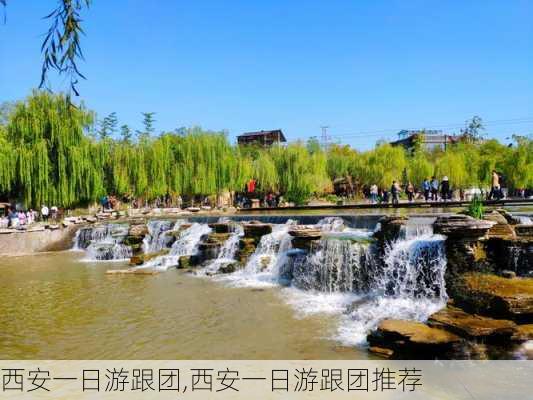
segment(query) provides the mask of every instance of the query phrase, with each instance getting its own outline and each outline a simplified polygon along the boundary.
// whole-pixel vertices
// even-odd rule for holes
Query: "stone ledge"
[[[452,307],[448,307],[433,314],[429,317],[428,322],[430,326],[444,329],[461,336],[472,339],[493,339],[512,336],[515,332],[517,326],[513,321],[494,319],[477,315],[469,314],[460,309]]]

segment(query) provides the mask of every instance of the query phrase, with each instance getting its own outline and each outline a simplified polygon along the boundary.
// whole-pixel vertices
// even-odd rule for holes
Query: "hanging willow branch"
[[[68,76],[70,83],[70,88],[78,97],[77,85],[80,79],[87,79],[80,71],[78,67],[77,62],[84,59],[82,50],[80,44],[80,37],[84,33],[81,24],[80,10],[84,7],[90,7],[91,0],[60,0],[58,6],[48,15],[44,18],[51,20],[51,25],[42,44],[41,51],[43,54],[43,61],[39,88],[43,88],[48,87],[48,74],[50,70],[56,70],[59,74]]]

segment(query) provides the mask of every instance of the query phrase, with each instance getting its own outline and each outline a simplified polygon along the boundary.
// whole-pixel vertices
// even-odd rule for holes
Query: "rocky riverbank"
[[[447,308],[430,315],[426,323],[398,320],[383,320],[377,329],[368,335],[370,350],[387,358],[470,358],[483,359],[487,358],[532,357],[528,352],[530,347],[522,345],[533,339],[533,261],[533,230],[531,225],[520,225],[520,221],[503,211],[496,211],[489,214],[481,221],[462,215],[437,218],[434,224],[434,231],[446,236],[445,244],[447,263],[445,278],[449,299]],[[393,240],[399,231],[398,226],[405,223],[404,219],[384,218],[382,222],[381,237],[385,240]]]

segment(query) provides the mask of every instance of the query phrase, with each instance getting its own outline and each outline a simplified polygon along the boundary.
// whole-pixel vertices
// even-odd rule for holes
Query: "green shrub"
[[[485,209],[482,201],[480,197],[476,195],[475,195],[473,199],[471,201],[468,207],[467,211],[467,215],[477,219],[483,219],[485,211]]]

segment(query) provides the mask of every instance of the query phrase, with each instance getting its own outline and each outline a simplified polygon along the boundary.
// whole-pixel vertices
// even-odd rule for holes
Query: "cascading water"
[[[446,304],[444,277],[446,262],[443,236],[433,234],[431,223],[420,221],[404,226],[399,239],[389,245],[382,254],[378,246],[372,241],[372,231],[353,229],[345,226],[337,219],[327,218],[317,224],[323,232],[322,239],[312,243],[309,250],[291,249],[289,236],[283,228],[277,227],[272,234],[263,237],[260,244],[243,271],[232,275],[248,275],[248,280],[276,282],[282,277],[289,281],[291,287],[285,290],[287,300],[298,309],[298,314],[305,315],[319,312],[342,313],[338,337],[343,342],[353,344],[365,343],[367,332],[376,327],[381,320],[387,318],[395,318],[423,320]],[[280,240],[272,240],[282,232],[288,237],[288,245],[276,247]],[[277,268],[268,268],[274,256]]]
[[[319,221],[317,224],[321,229],[322,231],[331,232],[339,232],[343,231],[345,227],[344,225],[344,221],[342,218],[336,217],[326,217]]]
[[[340,338],[349,343],[365,343],[367,332],[376,328],[380,321],[387,318],[417,320],[425,320],[433,313],[445,306],[447,298],[444,277],[446,266],[446,258],[444,248],[444,236],[433,234],[431,225],[427,224],[422,226],[403,226],[401,237],[386,247],[382,262],[380,267],[370,268],[368,279],[370,285],[367,291],[361,293],[361,298],[348,308],[339,332]]]
[[[287,252],[291,246],[291,237],[288,233],[288,228],[296,222],[292,220],[288,220],[284,225],[274,225],[272,229],[272,233],[262,236],[260,242],[244,268],[224,278],[231,280],[235,286],[267,286],[276,285],[279,280],[279,271],[285,262]]]
[[[516,216],[516,217],[521,225],[533,225],[533,218],[528,216]]]
[[[146,253],[154,253],[168,247],[173,237],[166,233],[171,230],[174,225],[174,222],[167,220],[157,220],[148,222],[147,226],[148,230],[148,233],[143,240],[143,251]]]
[[[165,270],[171,267],[178,265],[180,257],[185,256],[191,256],[196,254],[198,250],[198,246],[203,236],[208,234],[212,231],[207,224],[193,223],[190,227],[180,232],[179,236],[173,244],[168,255],[158,257],[141,266],[143,268],[152,268],[160,270]]]
[[[235,257],[239,247],[239,241],[243,234],[244,233],[242,227],[239,225],[235,225],[234,230],[229,237],[224,243],[220,249],[219,253],[216,259],[213,260],[200,272],[205,275],[209,275],[216,274],[222,266],[228,265],[236,262]],[[220,222],[228,222],[226,221],[219,221]]]
[[[132,257],[132,251],[131,247],[123,244],[124,239],[128,234],[129,226],[125,224],[107,224],[105,225],[97,226],[85,228],[81,228],[76,234],[74,246],[73,250],[81,250],[85,251],[86,255],[83,260],[86,261],[121,261]]]
[[[283,285],[282,294],[297,310],[297,316],[323,312],[339,314],[340,322],[338,339],[350,344],[364,344],[368,332],[386,318],[423,320],[445,305],[447,299],[444,281],[446,262],[443,236],[433,234],[432,223],[414,218],[403,226],[398,239],[382,248],[375,241],[372,230],[351,229],[341,217],[327,217],[315,224],[322,232],[322,237],[312,242],[307,250],[292,248],[292,237],[288,232],[294,221],[272,225],[272,233],[263,236],[244,267],[232,273],[217,275],[222,266],[234,263],[243,232],[241,224],[231,224],[235,228],[221,247],[216,259],[206,262],[199,275],[212,275],[233,286],[270,286]],[[169,247],[169,253],[151,260],[139,267],[165,270],[179,264],[180,257],[197,255],[201,240],[212,231],[206,223],[193,223],[184,227],[185,220],[174,223],[167,221],[151,221],[148,225],[149,233],[142,243],[146,253],[153,253]],[[80,230],[76,237],[76,249],[86,249],[89,257],[96,260],[127,258],[131,255],[131,249],[121,243],[128,232],[128,226],[110,224]]]
[[[355,292],[364,290],[368,282],[368,268],[372,262],[371,244],[362,242],[354,242],[350,239],[332,237],[321,239],[309,254],[302,252],[294,254],[290,259],[292,274],[292,283],[295,287],[306,290],[315,290],[328,293],[337,292]]]

